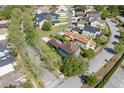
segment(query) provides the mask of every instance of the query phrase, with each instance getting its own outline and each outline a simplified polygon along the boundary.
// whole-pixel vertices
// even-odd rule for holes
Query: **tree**
[[[115,45],[114,48],[117,54],[121,54],[122,53],[124,49],[124,45],[120,43],[119,43]]]
[[[87,49],[83,50],[82,53],[83,58],[84,57],[88,57],[89,59],[94,57],[95,55],[95,54],[94,50],[90,49],[85,50]]]
[[[101,18],[105,20],[108,16],[109,18],[109,12],[107,10],[103,10],[101,14]]]
[[[8,40],[10,48],[13,54],[14,53],[16,55],[23,52],[25,48],[25,38],[24,34],[18,31],[14,31],[12,32],[13,31],[9,32]]]
[[[24,14],[24,30],[25,32],[29,32],[34,31],[34,24],[32,18],[29,14]]]
[[[22,19],[22,14],[23,14],[21,9],[19,8],[14,8],[11,13],[11,18],[13,18],[14,17],[20,24]]]
[[[106,6],[100,5],[96,5],[95,8],[97,11],[101,12],[105,7]]]
[[[89,85],[92,86],[94,86],[97,82],[96,76],[93,74],[89,74],[91,75],[87,76],[86,80],[84,82]]]
[[[33,86],[30,80],[28,78],[28,80],[24,82],[21,86],[24,88],[32,88]]]
[[[119,11],[118,6],[112,5],[110,7],[109,5],[107,9],[108,11],[111,15],[112,16],[114,17],[117,16],[117,15]]]
[[[80,5],[76,5],[75,7],[75,11],[84,11],[86,8],[86,6]]]
[[[45,21],[42,26],[42,30],[49,31],[52,29],[52,23],[49,21]]]
[[[88,65],[88,63],[84,61],[83,60],[79,55],[79,57],[74,55],[72,55],[68,57],[63,60],[63,62],[62,69],[65,75],[68,76],[72,76],[81,75],[85,73],[87,69]]]
[[[12,52],[16,55],[19,53],[23,52],[23,50],[25,47],[25,37],[23,33],[21,33],[19,27],[20,29],[20,26],[18,22],[15,18],[13,18],[11,23],[9,24],[8,29],[8,34],[9,32],[8,39],[8,43]]]

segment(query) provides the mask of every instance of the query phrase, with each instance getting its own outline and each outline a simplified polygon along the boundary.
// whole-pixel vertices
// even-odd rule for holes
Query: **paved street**
[[[124,88],[124,68],[122,68],[121,66],[119,67],[118,68],[114,73],[110,79],[106,84],[104,87],[107,88]],[[122,63],[124,67],[124,60]]]
[[[77,76],[73,77],[72,77],[63,82],[62,84],[57,87],[59,88],[80,88],[82,85],[81,79]]]
[[[104,60],[110,60],[111,58],[114,54],[114,44],[120,41],[118,39],[119,35],[119,31],[118,33],[119,28],[115,26],[117,25],[110,20],[112,19],[107,19],[107,22],[109,26],[112,33],[112,35],[110,40],[105,50],[104,48],[93,60],[90,65],[88,69],[88,73],[97,72],[102,66],[106,64],[106,61]]]
[[[12,72],[2,77],[0,77],[0,88],[4,88],[4,87],[9,85],[10,84],[18,86],[16,87],[20,86],[21,83],[25,81],[24,76],[23,78],[23,74],[22,76],[19,72]]]

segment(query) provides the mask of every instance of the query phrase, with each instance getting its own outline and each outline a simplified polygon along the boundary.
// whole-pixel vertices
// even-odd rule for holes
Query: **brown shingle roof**
[[[61,41],[60,41],[56,39],[51,39],[53,40],[49,40],[49,43],[55,47],[57,50],[60,46],[61,47],[62,44]]]
[[[90,37],[83,35],[77,34],[72,32],[66,31],[68,32],[64,32],[64,36],[65,35],[70,38],[74,39],[81,42],[85,44],[88,44],[90,42],[91,47],[92,45],[96,45],[96,42],[91,39]]]
[[[79,47],[75,45],[71,42],[64,44],[66,43],[61,43],[60,41],[56,39],[53,39],[48,42],[57,49],[61,48],[62,49],[68,53],[71,54],[71,53],[75,53],[79,48]]]
[[[79,47],[75,45],[71,42],[64,44],[61,46],[62,49],[71,54],[71,53],[75,53],[79,48]]]

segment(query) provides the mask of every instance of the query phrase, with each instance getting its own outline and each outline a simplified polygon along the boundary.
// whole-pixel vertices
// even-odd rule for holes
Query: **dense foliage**
[[[94,86],[97,82],[96,76],[94,74],[90,74],[89,77],[88,75],[84,82],[89,85],[92,86]]]
[[[96,53],[95,54],[94,50],[90,49],[83,49],[81,53],[82,56],[84,57],[88,57],[90,59],[94,57]]]
[[[86,8],[86,6],[80,5],[76,5],[75,7],[75,11],[84,11]]]
[[[79,55],[79,57],[74,55],[72,55],[68,57],[63,60],[62,71],[63,69],[63,71],[66,76],[71,76],[82,75],[86,72],[88,65],[88,63],[84,61],[83,60]]]
[[[52,29],[52,25],[51,21],[45,21],[42,26],[42,30],[49,31]]]

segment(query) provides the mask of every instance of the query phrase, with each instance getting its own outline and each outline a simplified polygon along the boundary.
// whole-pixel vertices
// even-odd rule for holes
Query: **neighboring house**
[[[79,17],[79,19],[77,21],[77,26],[81,29],[83,29],[85,25],[88,25],[89,23],[88,19],[86,18]]]
[[[58,5],[56,12],[54,13],[58,14],[60,19],[67,19],[68,18],[67,13],[67,6],[61,5],[59,7]]]
[[[87,15],[82,11],[77,11],[75,14],[76,17],[85,17]]]
[[[86,12],[86,16],[89,18],[89,22],[90,21],[95,18],[101,18],[100,14],[96,11],[90,11]]]
[[[95,18],[91,20],[90,25],[97,28],[104,29],[106,25],[106,22],[103,20],[99,18]]]
[[[9,53],[9,51],[7,47],[7,29],[3,28],[1,29],[0,30],[0,77],[7,74],[8,73],[14,71],[14,69],[12,63],[12,58]]]
[[[95,49],[96,46],[96,42],[92,40],[93,39],[87,36],[78,34],[68,31],[66,32],[64,32],[64,36],[69,39],[77,45],[82,47],[86,49],[92,48],[90,49]]]
[[[74,29],[73,27],[71,31],[74,33],[78,34],[82,34],[82,30],[78,27],[75,27]]]
[[[100,29],[87,25],[83,28],[83,29],[81,34],[89,36],[93,38],[97,38],[96,37],[101,35],[102,31]]]
[[[90,7],[92,6],[88,7],[87,7],[84,12],[85,12],[85,14],[90,11],[97,11],[93,8],[95,7]]]
[[[75,44],[71,42],[67,43],[63,43],[60,41],[56,39],[51,39],[53,40],[49,40],[48,44],[56,49],[57,51],[61,56],[66,57],[73,54],[79,56],[80,52],[80,48],[78,46],[74,45]]]
[[[59,23],[60,23],[59,16],[58,14],[52,13],[41,12],[41,13],[35,15],[36,23],[35,22],[36,26],[37,27],[42,28],[42,26],[44,22],[44,21],[49,20],[54,24],[52,25],[55,25]]]

